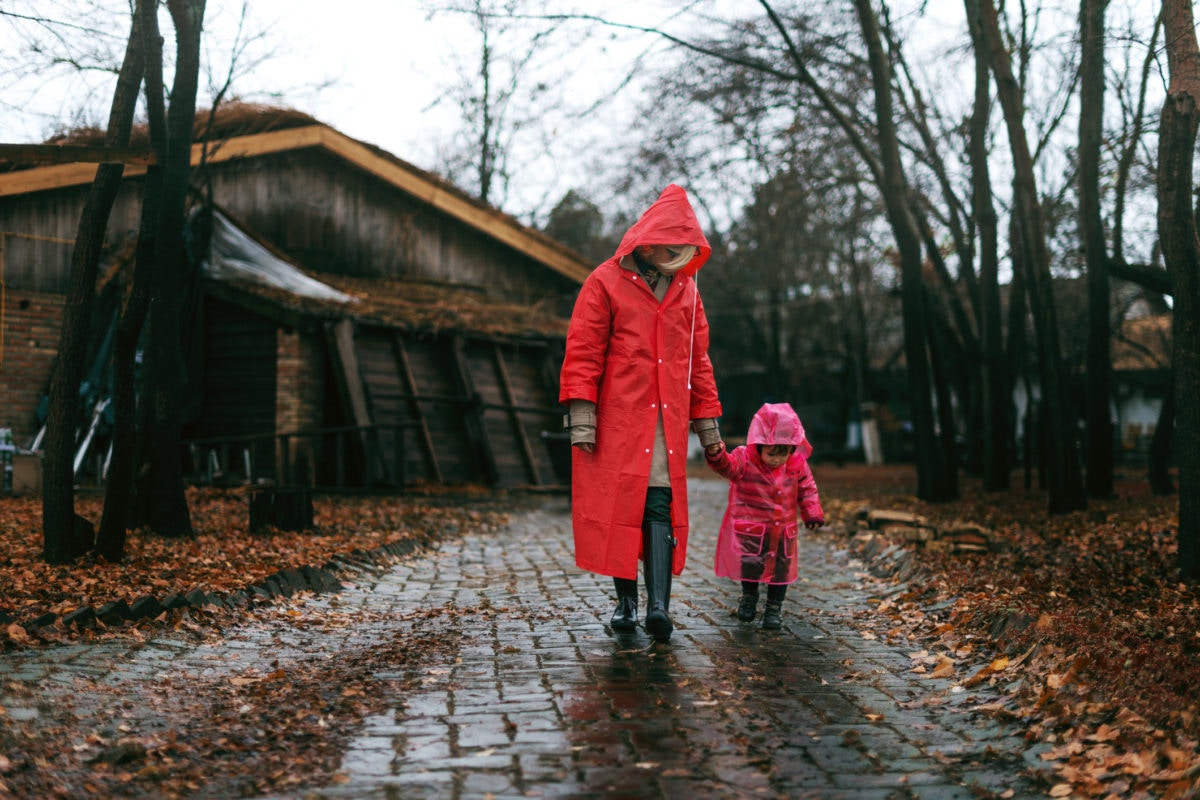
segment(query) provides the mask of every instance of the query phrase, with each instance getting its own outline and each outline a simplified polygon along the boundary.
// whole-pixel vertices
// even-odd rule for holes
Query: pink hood
[[[746,441],[747,446],[780,444],[795,445],[797,449],[792,458],[799,456],[806,459],[812,454],[812,446],[808,441],[803,427],[797,414],[789,403],[766,403],[756,412],[751,422]]]

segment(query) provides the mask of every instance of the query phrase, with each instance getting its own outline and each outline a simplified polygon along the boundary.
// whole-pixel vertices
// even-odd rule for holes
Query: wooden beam
[[[386,471],[382,466],[377,437],[364,388],[354,343],[353,324],[349,319],[326,325],[327,344],[344,409],[354,425],[359,428],[359,435],[365,458],[368,482],[373,482],[383,477]]]
[[[436,451],[418,397],[418,388],[401,334],[393,331],[392,340],[398,373],[409,393],[410,411],[418,425],[418,430],[426,460],[433,479],[440,484],[444,481],[436,456]]]
[[[120,147],[34,144],[0,144],[0,159],[20,164],[122,163],[128,165],[148,166],[157,163],[157,153],[152,147]]]
[[[482,402],[477,402],[474,407],[463,410],[463,419],[469,440],[482,458],[486,478],[489,484],[496,485],[500,480],[500,474],[485,418],[486,410]],[[466,352],[466,341],[461,335],[453,335],[448,343],[451,357],[448,364],[456,383],[464,394],[478,400],[479,396],[474,386],[474,382]]]
[[[530,442],[516,406],[516,399],[502,352],[498,344],[492,344],[492,351],[497,372],[498,381],[508,407],[507,411],[514,435],[519,443],[533,485],[541,485],[542,482]]]

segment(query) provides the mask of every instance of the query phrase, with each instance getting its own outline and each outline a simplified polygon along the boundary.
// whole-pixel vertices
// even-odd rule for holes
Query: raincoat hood
[[[747,446],[762,445],[775,445],[779,444],[796,446],[796,451],[792,457],[800,456],[806,459],[812,454],[812,447],[807,438],[803,427],[798,416],[789,403],[766,403],[756,412],[749,427],[746,442]]]
[[[712,250],[682,187],[672,184],[664,189],[658,198],[626,232],[615,254],[615,258],[619,259],[632,253],[636,247],[644,245],[695,245],[698,249],[697,254],[677,274],[693,276],[709,258]]]

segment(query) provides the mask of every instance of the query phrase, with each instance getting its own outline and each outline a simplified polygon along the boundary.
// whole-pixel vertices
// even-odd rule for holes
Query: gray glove
[[[585,444],[595,444],[596,438],[596,407],[594,403],[584,400],[570,400],[569,405],[569,413],[564,418],[564,428],[569,431],[572,445]]]
[[[698,435],[700,444],[706,448],[711,445],[722,443],[717,418],[694,419],[691,424],[693,431]]]

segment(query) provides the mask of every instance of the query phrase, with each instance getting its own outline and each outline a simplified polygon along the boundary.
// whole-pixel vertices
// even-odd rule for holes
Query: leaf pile
[[[1200,586],[1179,581],[1176,561],[1177,498],[1152,498],[1138,475],[1119,482],[1115,499],[1090,502],[1088,510],[1068,515],[1049,516],[1044,492],[1018,489],[987,495],[968,482],[958,502],[934,505],[919,502],[906,486],[871,494],[868,486],[838,479],[834,467],[816,471],[829,517],[849,521],[862,506],[900,510],[923,515],[936,524],[971,521],[999,533],[1009,544],[1003,552],[956,555],[914,548],[904,576],[881,586],[871,609],[858,613],[864,634],[913,643],[913,672],[951,681],[951,692],[967,692],[983,683],[1000,687],[1006,699],[981,710],[1020,721],[1057,777],[1047,792],[1054,797],[1200,797]]]
[[[396,698],[448,674],[462,640],[449,616],[479,614],[479,609],[423,609],[388,621],[404,627],[382,642],[342,649],[327,655],[275,662],[266,670],[253,668],[211,677],[176,674],[159,679],[141,699],[111,703],[99,717],[71,708],[55,708],[55,725],[16,723],[0,733],[0,797],[41,797],[212,798],[249,797],[344,781],[349,777],[337,771],[347,744],[367,716],[388,710]],[[122,691],[119,687],[92,682],[85,694]],[[126,709],[146,705],[135,714]]]
[[[48,641],[114,635],[127,628],[145,628],[156,621],[134,623],[111,629],[98,622],[96,630],[77,631],[58,623],[42,628],[28,623],[47,612],[60,616],[85,606],[99,607],[108,602],[150,596],[160,599],[196,589],[223,595],[259,582],[282,569],[324,565],[335,555],[378,549],[382,546],[410,540],[422,544],[460,529],[496,527],[505,519],[501,511],[488,508],[501,499],[481,490],[436,491],[398,496],[346,496],[314,497],[314,532],[248,532],[248,494],[245,490],[189,489],[188,498],[195,538],[170,540],[146,531],[132,531],[127,539],[125,560],[114,565],[85,556],[70,564],[54,566],[42,561],[41,500],[25,498],[0,498],[0,612],[14,621],[0,626],[0,650]],[[77,500],[77,513],[98,525],[103,498],[84,495]]]

